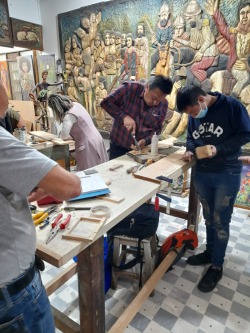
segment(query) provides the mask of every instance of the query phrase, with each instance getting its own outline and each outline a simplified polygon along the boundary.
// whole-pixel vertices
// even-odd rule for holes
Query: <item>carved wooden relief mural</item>
[[[174,87],[171,95],[167,97],[169,104],[169,109],[173,111],[172,119],[166,123],[162,132],[163,137],[170,135],[180,137],[184,132],[187,126],[187,117],[182,117],[176,112],[176,97],[179,87],[192,84],[198,85],[205,91],[219,91],[223,93],[240,99],[250,109],[250,82],[249,78],[250,64],[250,2],[237,0],[188,0],[161,1],[157,0],[116,0],[80,8],[58,16],[59,24],[61,54],[68,79],[67,93],[73,100],[82,103],[92,117],[99,129],[110,131],[112,124],[112,119],[100,106],[101,100],[111,91],[127,80],[145,82],[153,75],[163,74],[172,78],[174,82]]]

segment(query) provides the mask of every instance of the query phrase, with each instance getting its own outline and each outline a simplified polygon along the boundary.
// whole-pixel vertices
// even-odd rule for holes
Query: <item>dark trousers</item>
[[[207,243],[206,248],[212,257],[212,265],[220,269],[223,265],[225,254],[229,238],[229,226],[235,200],[240,186],[241,174],[223,174],[200,172],[195,172],[194,179],[194,185],[200,197],[200,200],[203,207],[203,213],[206,225]]]
[[[126,154],[129,150],[126,148],[117,146],[111,142],[110,141],[110,146],[109,157],[110,155],[109,159],[111,160],[117,158]]]

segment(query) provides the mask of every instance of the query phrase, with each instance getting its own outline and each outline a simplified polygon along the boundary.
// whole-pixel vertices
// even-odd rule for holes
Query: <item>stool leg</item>
[[[120,262],[119,264],[120,247],[119,239],[115,237],[114,240],[113,257],[113,261],[114,265],[119,266]],[[112,271],[111,286],[112,289],[115,290],[117,289],[117,277],[116,273],[117,269],[114,267],[112,267]]]
[[[122,262],[123,266],[126,262],[126,258],[127,252],[126,252],[127,250],[127,246],[126,245],[122,245],[122,251],[123,255]]]
[[[145,266],[145,270],[147,281],[150,278],[153,273],[153,269],[154,269],[153,265],[154,263],[153,259],[151,255],[151,250],[152,252],[150,241],[146,242],[148,243],[144,243],[144,250]],[[150,297],[153,297],[154,295],[154,290],[153,290],[150,295]]]
[[[150,239],[150,243],[152,254],[152,258],[153,270],[154,270],[157,260],[158,253],[157,248],[157,244],[156,235],[152,236]]]

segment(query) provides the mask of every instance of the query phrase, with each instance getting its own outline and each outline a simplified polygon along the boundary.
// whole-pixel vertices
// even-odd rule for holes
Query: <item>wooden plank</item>
[[[199,222],[200,208],[199,198],[194,186],[193,180],[195,171],[195,167],[192,167],[191,175],[190,188],[189,200],[188,219],[188,228],[191,228],[189,227],[194,226],[194,231],[198,232],[197,231],[198,226]]]
[[[32,101],[25,101],[13,100],[9,100],[10,105],[14,105],[13,110],[18,111],[19,111],[19,113],[24,120],[30,121],[33,123],[34,129],[35,127],[35,112],[34,105]]]
[[[199,159],[208,158],[212,156],[212,152],[211,145],[207,145],[205,146],[198,147],[194,150],[196,151],[196,155],[197,159]]]
[[[36,250],[37,253],[40,258],[45,261],[56,267],[60,267],[62,264],[62,256],[59,255],[51,250],[50,250],[44,246],[41,245],[37,243]]]
[[[75,333],[80,332],[80,325],[78,324],[68,317],[63,313],[56,309],[55,307],[51,306],[52,312],[54,317],[55,327],[57,328],[64,333]]]
[[[186,171],[196,163],[195,159],[192,159],[189,163],[182,160],[183,155],[187,148],[180,148],[177,152],[173,153],[157,162],[146,167],[139,171],[134,174],[134,177],[149,181],[156,182],[156,178],[159,176],[164,176],[172,179],[176,178],[182,174]]]
[[[114,196],[106,195],[108,196],[104,195],[106,196],[99,196],[96,198],[103,200],[113,202],[118,204],[119,203],[120,203],[125,200],[125,197],[119,198]]]
[[[170,214],[168,215],[172,216],[186,220],[188,220],[188,212],[183,211],[171,208],[170,209]],[[159,205],[159,211],[162,213],[166,214],[166,206],[162,205]]]
[[[54,139],[58,139],[58,136],[47,132],[41,131],[30,131],[29,134],[42,139],[45,141],[50,141]]]
[[[80,321],[81,332],[92,333],[105,333],[105,310],[104,275],[103,236],[82,251],[77,257],[78,275],[79,299]]]
[[[77,270],[77,264],[74,262],[68,267],[56,276],[46,284],[45,285],[47,296],[49,296],[59,288],[73,276],[76,274]]]
[[[109,331],[108,333],[122,333],[134,317],[141,307],[143,303],[149,296],[156,286],[173,262],[177,255],[175,251],[171,251],[164,259],[157,269],[154,272],[145,284],[141,290],[132,302],[119,318]],[[176,249],[178,253],[182,250],[182,246],[181,248]]]

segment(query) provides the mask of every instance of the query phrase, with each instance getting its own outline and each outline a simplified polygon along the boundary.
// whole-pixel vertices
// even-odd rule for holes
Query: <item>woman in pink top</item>
[[[92,119],[86,110],[81,104],[71,101],[69,97],[60,95],[52,94],[48,99],[48,105],[53,111],[56,119],[61,123],[63,123],[61,135],[62,139],[65,140],[71,137],[75,140],[76,159],[78,171],[84,170],[105,162],[109,161],[103,139],[93,123]]]

